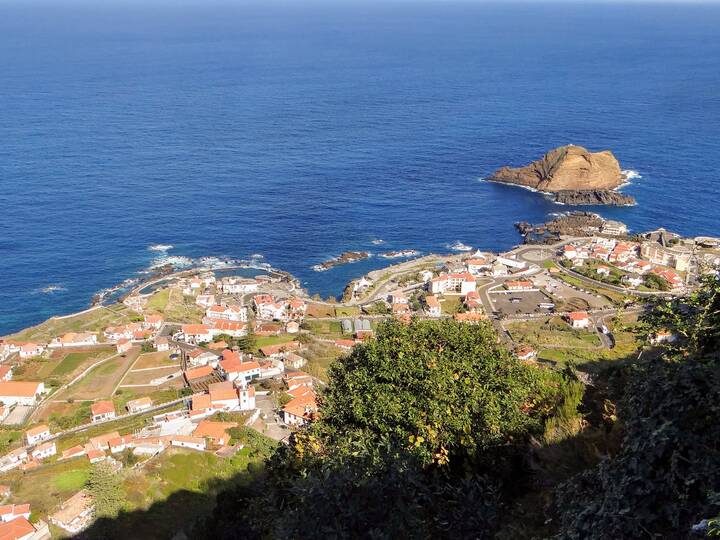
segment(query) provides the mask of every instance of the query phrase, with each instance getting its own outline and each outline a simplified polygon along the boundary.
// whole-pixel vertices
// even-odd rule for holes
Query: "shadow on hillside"
[[[571,425],[566,435],[549,444],[542,443],[541,437],[531,440],[524,459],[516,470],[516,478],[506,478],[503,498],[505,507],[496,539],[550,537],[554,532],[548,523],[547,504],[552,495],[552,490],[573,476],[591,467],[618,450],[622,437],[622,427],[617,420],[615,407],[623,390],[628,373],[637,359],[634,355],[625,359],[610,361],[600,361],[589,370],[582,367],[577,370],[593,374],[593,386],[587,387],[585,397],[579,408],[583,416],[582,430],[573,432]],[[242,523],[240,510],[247,504],[246,497],[254,491],[250,484],[262,474],[257,470],[253,472],[242,472],[227,480],[216,480],[203,487],[203,492],[179,491],[143,510],[123,513],[114,519],[101,519],[92,524],[90,528],[74,537],[78,539],[126,540],[215,539],[251,538]],[[203,517],[213,517],[213,511],[216,507],[216,496],[223,493],[217,510],[225,521],[215,524],[215,517],[209,521],[216,530],[209,531]],[[317,531],[308,531],[308,538],[316,537]]]
[[[195,528],[195,521],[203,522],[202,518],[211,516],[216,503],[217,494],[237,488],[252,481],[254,475],[249,472],[241,472],[226,480],[215,479],[202,485],[202,492],[180,490],[175,492],[165,499],[154,503],[146,509],[122,513],[113,519],[102,518],[97,520],[87,529],[71,538],[78,540],[145,540],[194,539],[203,537],[202,531]]]

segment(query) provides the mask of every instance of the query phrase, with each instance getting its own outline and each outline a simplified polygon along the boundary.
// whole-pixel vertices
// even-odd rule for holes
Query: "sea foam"
[[[159,252],[166,252],[173,248],[175,246],[168,244],[154,244],[150,245],[147,249],[150,251]]]

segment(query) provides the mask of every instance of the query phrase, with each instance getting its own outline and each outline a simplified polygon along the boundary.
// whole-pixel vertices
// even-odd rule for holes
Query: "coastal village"
[[[503,254],[471,249],[450,255],[417,256],[413,251],[400,252],[403,262],[371,272],[349,283],[341,300],[312,298],[291,275],[271,269],[251,276],[244,272],[197,270],[173,273],[136,286],[118,303],[51,320],[0,340],[0,449],[0,538],[34,540],[78,534],[94,520],[94,499],[84,484],[90,468],[103,463],[135,486],[137,505],[148,505],[146,478],[182,462],[184,476],[207,474],[207,461],[226,464],[229,473],[244,469],[259,456],[258,444],[284,444],[293,432],[314,421],[330,364],[371,338],[382,321],[450,318],[466,324],[492,324],[520,360],[557,368],[571,361],[580,364],[598,359],[617,360],[637,353],[640,347],[633,330],[648,298],[687,293],[704,274],[720,269],[720,238],[684,238],[663,229],[632,235],[621,222],[601,220],[599,224],[546,243],[521,245]],[[656,343],[675,339],[671,332],[652,336]],[[341,256],[334,260],[349,264],[363,257]]]

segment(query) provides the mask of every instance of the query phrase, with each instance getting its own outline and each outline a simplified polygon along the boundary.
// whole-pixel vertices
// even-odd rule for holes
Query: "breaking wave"
[[[451,250],[454,251],[464,252],[472,250],[472,246],[467,245],[458,240],[451,244],[446,244],[446,248]]]
[[[150,245],[147,249],[150,251],[159,252],[166,252],[173,248],[175,246],[168,244],[154,244]]]
[[[35,290],[34,293],[50,294],[58,292],[68,291],[66,287],[59,285],[53,284]]]
[[[643,177],[638,171],[629,169],[627,170],[622,170],[621,173],[624,176],[626,181],[628,182],[634,179],[642,179]]]
[[[172,266],[173,268],[180,269],[188,268],[193,266],[193,261],[191,258],[183,256],[162,256],[154,259],[151,262],[149,269],[151,270],[166,266]]]

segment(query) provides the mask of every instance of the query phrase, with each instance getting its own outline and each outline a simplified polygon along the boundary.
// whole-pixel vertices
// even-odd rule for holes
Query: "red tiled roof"
[[[99,401],[91,404],[91,411],[92,415],[98,415],[103,414],[114,413],[115,411],[114,404],[110,401]]]

